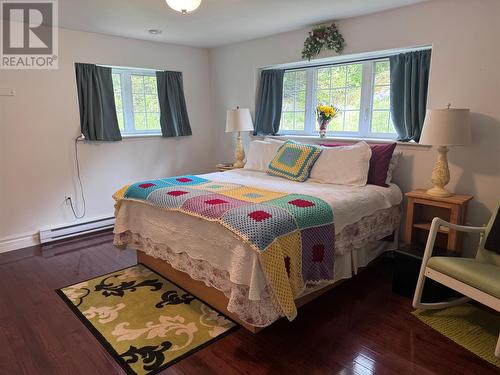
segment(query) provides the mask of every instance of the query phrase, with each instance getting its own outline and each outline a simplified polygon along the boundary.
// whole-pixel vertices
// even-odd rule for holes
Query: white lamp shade
[[[469,109],[460,109],[451,108],[447,109],[427,110],[423,128],[419,143],[426,145],[446,146],[457,145],[466,145],[471,143],[470,113]]]
[[[187,13],[191,12],[195,10],[200,6],[201,2],[201,0],[166,0],[168,6],[175,10],[184,14]]]
[[[254,130],[253,123],[250,111],[248,108],[241,108],[236,109],[227,111],[226,128],[226,132],[237,132],[252,131]]]

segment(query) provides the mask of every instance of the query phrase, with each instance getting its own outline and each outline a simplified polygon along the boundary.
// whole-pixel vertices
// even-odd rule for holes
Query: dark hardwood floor
[[[391,293],[391,259],[385,259],[368,268],[359,275],[302,308],[296,320],[290,323],[283,319],[255,336],[242,328],[165,370],[165,374],[403,374],[499,374],[498,370],[428,327],[412,316],[410,300]],[[91,334],[55,293],[55,289],[129,266],[136,263],[136,253],[129,250],[120,254],[112,245],[112,234],[104,233],[54,247],[48,251],[51,257],[42,257],[39,248],[31,248],[0,255],[0,374],[73,374],[123,374],[122,370]]]

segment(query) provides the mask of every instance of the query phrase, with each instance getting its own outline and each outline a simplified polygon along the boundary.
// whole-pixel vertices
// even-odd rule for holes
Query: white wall
[[[474,195],[475,199],[470,205],[467,221],[474,224],[482,224],[487,221],[500,195],[500,0],[435,0],[425,3],[361,17],[340,21],[338,25],[347,43],[343,55],[364,52],[431,44],[433,48],[428,104],[428,108],[443,108],[449,101],[456,107],[470,108],[472,113],[474,143],[470,146],[452,149],[449,156],[452,179],[449,188],[455,192]],[[300,61],[300,52],[308,30],[301,30],[270,37],[217,48],[210,51],[212,71],[212,84],[214,125],[219,127],[217,145],[227,145],[218,149],[218,161],[231,159],[231,139],[223,133],[225,109],[237,106],[255,108],[256,77],[258,69],[269,65]],[[426,148],[399,147],[405,154],[394,178],[404,191],[428,187],[436,152]],[[328,57],[327,52],[320,57]]]
[[[10,238],[28,236],[28,240],[14,243],[28,246],[30,235],[42,227],[74,222],[71,211],[63,202],[65,194],[72,194],[81,203],[77,189],[74,157],[73,140],[80,132],[78,103],[73,62],[81,62],[182,71],[189,115],[194,136],[174,139],[153,138],[126,140],[114,143],[80,143],[81,168],[87,203],[87,219],[113,214],[113,201],[110,195],[123,184],[141,179],[210,171],[214,169],[211,140],[209,62],[208,50],[185,47],[65,30],[60,30],[60,50],[59,69],[54,71],[42,70],[8,71],[0,69],[0,87],[14,88],[17,92],[15,97],[0,97],[0,248],[10,248],[4,243]]]
[[[172,140],[159,138],[126,140],[118,143],[80,144],[82,174],[88,205],[87,218],[113,214],[111,194],[122,184],[145,178],[211,171],[216,161],[232,160],[232,138],[224,134],[225,110],[237,105],[254,108],[258,69],[268,65],[299,61],[302,44],[308,29],[218,48],[209,51],[205,50],[66,30],[60,30],[60,68],[55,71],[0,71],[0,87],[13,87],[16,91],[15,97],[0,97],[0,250],[8,248],[6,239],[28,235],[27,240],[14,243],[29,245],[32,235],[41,227],[74,222],[70,209],[63,204],[64,195],[71,194],[78,199],[72,141],[79,133],[79,116],[73,62],[85,62],[183,71],[187,104],[194,136]],[[479,225],[486,221],[500,195],[500,2],[496,0],[434,0],[417,5],[338,22],[347,44],[344,54],[372,51],[427,44],[433,45],[429,101],[429,108],[442,107],[450,102],[457,107],[469,107],[473,113],[473,146],[454,149],[450,152],[451,188],[457,192],[473,194],[475,199],[470,206],[468,222]],[[403,147],[404,156],[395,178],[404,191],[419,187],[428,187],[436,151]]]

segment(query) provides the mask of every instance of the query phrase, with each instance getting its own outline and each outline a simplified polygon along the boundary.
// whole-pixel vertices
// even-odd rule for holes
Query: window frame
[[[309,89],[311,83],[310,80],[311,79],[310,74],[310,68],[299,68],[295,69],[290,69],[290,71],[301,71],[299,72],[306,71],[306,79],[305,102],[305,110],[304,114],[305,124],[305,130],[308,123],[309,106],[311,99],[311,93]],[[300,130],[287,130],[287,134],[293,135],[297,135],[304,134],[304,131]],[[293,111],[281,111],[284,112],[289,112],[296,113],[300,111],[295,111],[295,107]],[[283,89],[283,101],[284,103],[284,94],[285,94]],[[294,94],[296,94],[298,90],[294,90]],[[283,110],[283,103],[282,107]],[[281,123],[281,118],[280,121]]]
[[[143,135],[152,136],[161,136],[162,134],[161,128],[152,130],[136,130],[135,127],[132,82],[131,76],[134,75],[155,77],[156,80],[156,71],[148,69],[122,68],[116,67],[112,67],[112,74],[120,74],[120,84],[121,88],[120,92],[122,101],[122,108],[124,125],[124,129],[120,131],[122,136],[139,136]]]
[[[373,101],[375,82],[375,62],[388,61],[388,57],[381,57],[367,60],[357,61],[346,61],[339,63],[327,64],[315,66],[296,67],[285,69],[285,73],[292,71],[306,71],[307,75],[306,84],[306,102],[304,130],[281,130],[279,135],[293,135],[312,136],[317,135],[316,124],[317,90],[317,81],[319,69],[328,67],[341,66],[346,66],[356,64],[362,64],[362,77],[361,88],[359,129],[357,132],[345,131],[329,131],[328,134],[340,137],[353,138],[380,139],[397,139],[397,133],[379,133],[371,131],[373,108]],[[283,89],[283,98],[286,93]]]

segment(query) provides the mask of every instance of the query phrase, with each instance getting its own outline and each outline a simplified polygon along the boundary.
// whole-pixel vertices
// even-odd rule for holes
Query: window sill
[[[264,138],[271,138],[285,140],[291,139],[292,140],[300,140],[317,143],[324,142],[334,141],[347,142],[357,142],[364,141],[368,143],[397,143],[397,147],[400,147],[406,149],[415,149],[422,150],[429,149],[433,146],[425,145],[413,142],[403,142],[397,141],[393,139],[375,138],[344,137],[339,136],[333,137],[329,137],[321,138],[317,136],[303,135],[298,135],[293,134],[289,135],[268,136]]]
[[[152,133],[154,134],[148,133],[141,134],[137,133],[139,134],[122,134],[122,139],[126,139],[145,138],[155,138],[162,137],[162,134],[160,133]]]
[[[162,138],[162,134],[161,133],[155,134],[122,134],[122,141],[131,140],[145,139],[156,138]],[[92,141],[85,139],[82,134],[77,140],[79,142],[104,142],[102,141]]]

